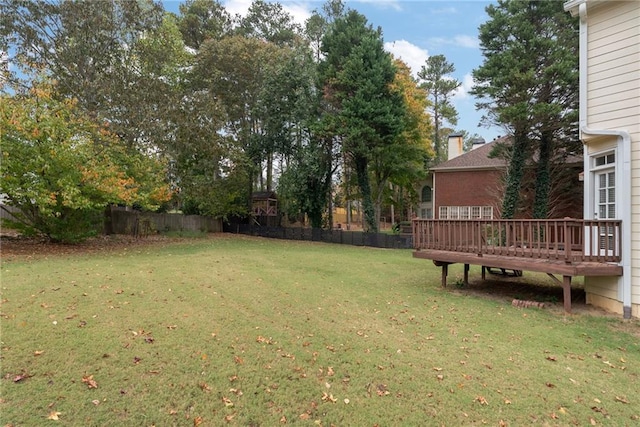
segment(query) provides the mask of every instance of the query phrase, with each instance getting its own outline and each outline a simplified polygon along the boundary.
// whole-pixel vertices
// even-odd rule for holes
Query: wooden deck
[[[482,278],[485,279],[485,267],[517,271],[523,270],[546,273],[563,287],[564,307],[567,312],[571,312],[571,281],[573,276],[622,276],[622,268],[619,264],[621,257],[621,222],[612,220],[599,221],[566,219],[558,220],[428,220],[414,219],[413,227],[414,257],[432,260],[435,265],[442,267],[442,285],[446,286],[449,264],[464,263],[464,282],[468,282],[469,265],[482,265]],[[561,282],[554,274],[563,275]]]

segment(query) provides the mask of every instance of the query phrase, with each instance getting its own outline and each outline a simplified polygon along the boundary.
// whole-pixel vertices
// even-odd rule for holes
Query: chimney
[[[463,133],[454,133],[449,135],[448,140],[448,160],[450,160],[461,155],[463,152]]]
[[[477,148],[481,146],[486,142],[484,138],[480,137],[472,139],[472,146],[471,148],[472,150]]]

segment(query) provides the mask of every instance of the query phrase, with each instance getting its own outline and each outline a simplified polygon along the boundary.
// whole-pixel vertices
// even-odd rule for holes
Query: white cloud
[[[469,72],[463,76],[461,84],[456,91],[453,96],[454,100],[461,100],[466,99],[470,97],[469,92],[474,85],[474,81],[472,76]]]
[[[396,58],[401,59],[410,67],[413,76],[416,77],[421,68],[425,63],[428,57],[428,51],[417,46],[405,40],[399,40],[391,42],[385,42],[384,47],[386,51],[392,53]]]
[[[451,6],[449,7],[444,7],[439,9],[435,9],[431,11],[431,13],[436,14],[455,14],[458,12],[456,8]]]
[[[252,0],[228,0],[224,2],[224,6],[227,12],[232,16],[238,15],[242,16],[246,16],[249,8],[251,6]]]
[[[398,11],[403,10],[401,5],[400,0],[358,0],[355,2],[363,3],[367,3],[375,6],[380,9],[392,9]]]
[[[479,40],[475,37],[470,36],[466,35],[456,35],[451,38],[438,37],[430,38],[429,40],[430,44],[440,46],[445,45],[449,45],[461,47],[466,48],[479,48]]]
[[[479,41],[476,37],[472,37],[467,35],[456,35],[453,40],[455,45],[468,48],[479,48]]]
[[[284,10],[293,16],[295,22],[300,24],[304,24],[307,19],[311,16],[311,8],[309,4],[305,2],[283,2],[282,5]]]
[[[280,3],[285,11],[291,15],[296,23],[303,24],[311,15],[312,8],[310,2],[300,1],[287,1]],[[227,0],[223,3],[225,8],[232,16],[239,15],[243,17],[247,15],[249,9],[252,3],[252,0]]]

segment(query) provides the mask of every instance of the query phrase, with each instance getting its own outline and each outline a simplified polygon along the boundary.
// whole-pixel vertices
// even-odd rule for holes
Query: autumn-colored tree
[[[123,147],[119,140],[104,127],[98,126],[79,113],[74,101],[56,101],[47,85],[37,85],[26,95],[4,96],[0,99],[0,121],[2,153],[1,175],[2,179],[1,191],[6,197],[6,204],[18,209],[11,224],[26,234],[44,235],[53,241],[76,242],[101,231],[101,218],[104,208],[110,203],[136,204],[143,207],[154,208],[171,197],[167,184],[161,183],[162,164],[150,157],[142,156]]]

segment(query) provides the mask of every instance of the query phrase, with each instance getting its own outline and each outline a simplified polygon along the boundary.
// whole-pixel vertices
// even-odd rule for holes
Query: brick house
[[[454,134],[449,137],[449,160],[431,168],[433,179],[433,211],[435,219],[487,219],[498,218],[501,201],[501,182],[507,166],[505,160],[500,158],[490,158],[489,154],[497,141],[507,141],[508,137],[502,137],[488,143],[476,143],[469,152],[462,153],[462,135]]]
[[[422,219],[489,219],[500,218],[500,212],[504,190],[503,182],[508,164],[503,158],[493,158],[489,155],[497,144],[507,144],[511,141],[509,136],[500,137],[490,142],[476,141],[470,151],[462,153],[462,134],[454,134],[449,137],[449,160],[430,168],[431,178],[422,185],[422,201],[420,205],[420,212],[424,212],[425,207],[430,208],[431,216],[420,214]],[[582,202],[582,184],[579,177],[583,167],[581,156],[568,155],[564,162],[554,173],[559,177],[551,195],[551,216],[555,218],[583,218]],[[525,172],[520,210],[515,216],[519,218],[531,218],[531,208],[534,195],[532,180],[536,177],[530,168],[530,173]],[[427,206],[425,200],[430,202]],[[425,198],[430,195],[430,199]]]

